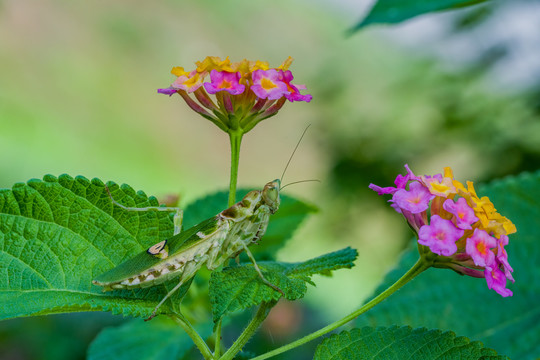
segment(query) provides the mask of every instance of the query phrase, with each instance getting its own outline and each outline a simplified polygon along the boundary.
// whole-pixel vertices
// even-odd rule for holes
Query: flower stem
[[[219,319],[216,325],[215,338],[214,352],[214,356],[215,360],[220,358],[221,346],[221,335],[222,325],[222,321],[223,320]]]
[[[212,354],[206,343],[200,336],[187,319],[185,319],[182,315],[174,313],[170,315],[173,321],[174,321],[183,328],[190,337],[201,353],[206,360],[210,360],[214,359]]]
[[[369,310],[376,305],[384,300],[422,272],[432,266],[422,258],[420,258],[413,267],[406,272],[401,278],[383,292],[357,310],[341,319],[325,327],[306,336],[286,345],[251,359],[254,360],[261,360],[269,358],[295,348],[315,339],[332,331],[354,319]]]
[[[238,170],[240,153],[240,149],[243,133],[241,129],[236,130],[230,130],[228,131],[230,139],[231,149],[231,161],[230,184],[229,191],[228,208],[236,203],[236,190],[238,174]]]
[[[240,352],[245,345],[258,329],[260,325],[266,318],[268,314],[270,309],[275,305],[275,300],[269,303],[265,303],[261,304],[257,312],[250,322],[239,337],[236,340],[233,344],[223,355],[219,360],[229,360],[233,359],[236,354]]]

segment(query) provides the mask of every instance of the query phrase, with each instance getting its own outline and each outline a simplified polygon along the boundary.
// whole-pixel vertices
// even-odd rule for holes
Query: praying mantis
[[[186,230],[181,231],[183,212],[177,208],[156,207],[136,208],[127,207],[115,201],[107,188],[110,197],[114,204],[128,211],[176,211],[174,218],[174,234],[171,238],[158,242],[142,252],[97,277],[92,283],[102,287],[104,292],[119,289],[127,289],[144,288],[160,284],[176,277],[180,278],[178,284],[166,294],[154,309],[147,321],[156,316],[158,310],[168,298],[196,274],[204,264],[210,270],[215,270],[229,259],[237,256],[244,250],[250,259],[262,282],[285,296],[283,291],[264,277],[248,246],[259,241],[266,231],[270,217],[279,209],[281,179],[276,179],[266,184],[262,190],[252,190],[240,201],[210,218]]]
[[[139,208],[127,207],[115,201],[107,187],[108,194],[114,204],[128,211],[176,211],[173,219],[174,234],[171,238],[158,242],[142,252],[97,277],[92,283],[102,287],[104,292],[119,289],[130,289],[150,287],[178,277],[180,282],[167,293],[154,309],[147,321],[156,316],[158,310],[169,297],[194,276],[203,265],[212,271],[224,264],[229,259],[237,256],[244,250],[252,263],[261,281],[285,297],[284,292],[265,278],[248,246],[258,242],[266,232],[270,218],[280,207],[280,190],[287,186],[298,183],[317,180],[306,180],[294,182],[281,186],[281,182],[290,163],[298,147],[309,127],[309,124],[304,130],[289,159],[280,178],[269,182],[260,190],[252,190],[240,201],[210,218],[182,232],[181,232],[183,212],[180,208],[160,207],[151,207]]]

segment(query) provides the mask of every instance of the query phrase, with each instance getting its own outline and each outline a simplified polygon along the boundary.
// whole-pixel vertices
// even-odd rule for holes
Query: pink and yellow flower
[[[467,239],[466,248],[466,253],[470,255],[475,265],[480,266],[485,268],[493,266],[495,261],[495,255],[491,249],[495,248],[497,245],[497,240],[493,237],[489,235],[486,231],[476,228],[472,236]]]
[[[252,77],[252,82],[251,89],[259,98],[263,99],[276,100],[286,95],[290,94],[285,83],[280,80],[280,76],[279,72],[275,69],[271,69],[267,70],[257,70],[253,72]]]
[[[396,205],[396,209],[402,210],[402,209],[414,214],[420,213],[427,210],[430,202],[434,197],[423,185],[417,182],[410,183],[409,190],[404,189],[400,189],[394,193],[394,195],[391,201]]]
[[[438,215],[433,215],[431,218],[430,224],[423,225],[418,232],[418,243],[429,247],[432,252],[439,255],[450,256],[458,251],[456,243],[464,234],[464,230],[459,229],[449,220],[443,219]]]
[[[291,71],[281,71],[280,76],[281,80],[286,84],[288,92],[285,96],[290,102],[297,101],[302,101],[309,102],[312,100],[312,96],[310,94],[302,95],[299,90],[305,90],[307,86],[303,85],[295,85],[291,84],[292,79],[293,81],[293,76]]]
[[[244,60],[237,62],[231,62],[228,57],[222,61],[219,57],[210,56],[201,61],[196,62],[197,67],[190,72],[181,67],[174,67],[171,72],[177,79],[167,88],[158,89],[158,93],[170,95],[177,93],[181,96],[191,109],[213,122],[223,130],[238,129],[245,133],[251,130],[257,123],[274,115],[278,112],[287,100],[291,102],[298,101],[310,102],[312,98],[309,94],[301,94],[299,90],[304,90],[306,86],[290,84],[293,79],[292,73],[288,69],[292,62],[292,57],[287,58],[278,68],[271,68],[268,62]],[[215,99],[209,96],[214,95]]]
[[[244,92],[246,86],[239,83],[241,77],[240,72],[231,72],[212,70],[210,73],[211,83],[204,83],[204,87],[209,94],[215,94],[220,91],[225,91],[232,95],[238,95]]]
[[[464,198],[459,198],[455,203],[453,199],[447,199],[443,204],[443,209],[454,216],[454,220],[457,227],[464,230],[468,230],[472,229],[471,225],[480,220],[474,214],[474,210],[469,206]]]
[[[383,188],[373,184],[368,186],[380,195],[391,194],[392,207],[404,216],[417,235],[421,256],[430,260],[433,267],[448,268],[464,275],[485,278],[488,286],[504,297],[512,295],[512,291],[506,288],[507,280],[514,281],[512,274],[513,270],[508,261],[508,256],[504,248],[508,243],[508,235],[517,232],[514,224],[507,218],[499,214],[487,196],[479,199],[472,182],[467,182],[467,187],[455,179],[451,168],[445,168],[444,173],[431,176],[415,176],[406,164],[407,175],[398,175],[395,181],[396,187]]]

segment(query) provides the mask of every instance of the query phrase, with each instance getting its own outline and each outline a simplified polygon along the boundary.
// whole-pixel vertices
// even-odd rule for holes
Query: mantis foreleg
[[[156,206],[139,208],[135,207],[128,207],[119,203],[113,198],[111,193],[107,185],[104,186],[112,202],[116,205],[125,210],[130,211],[139,211],[141,212],[153,210],[154,211],[175,211],[175,214],[173,218],[174,230],[173,236],[174,235],[180,234],[183,220],[183,210],[179,208],[175,207],[164,207]]]
[[[154,309],[152,313],[145,321],[149,321],[150,320],[156,316],[157,311],[166,300],[183,285],[184,281],[182,280],[180,280],[178,284],[170,291],[167,294],[158,304]]]

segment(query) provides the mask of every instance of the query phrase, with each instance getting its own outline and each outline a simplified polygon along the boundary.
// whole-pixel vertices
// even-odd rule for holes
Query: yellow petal
[[[222,60],[218,57],[208,56],[201,62],[196,62],[197,68],[197,72],[200,73],[207,71],[210,72],[211,70],[224,71],[231,71],[230,62],[229,58]]]
[[[294,59],[290,56],[277,68],[285,71],[288,70],[288,69],[292,63]]]
[[[179,77],[182,76],[190,74],[186,71],[185,72],[183,67],[179,67],[177,66],[172,68],[171,73],[172,74]]]
[[[505,218],[506,220],[503,224],[503,226],[505,230],[507,235],[514,233],[517,231],[516,227],[509,219]]]
[[[269,63],[265,61],[263,61],[257,60],[252,68],[252,71],[259,70],[263,70],[265,71],[269,69]]]

